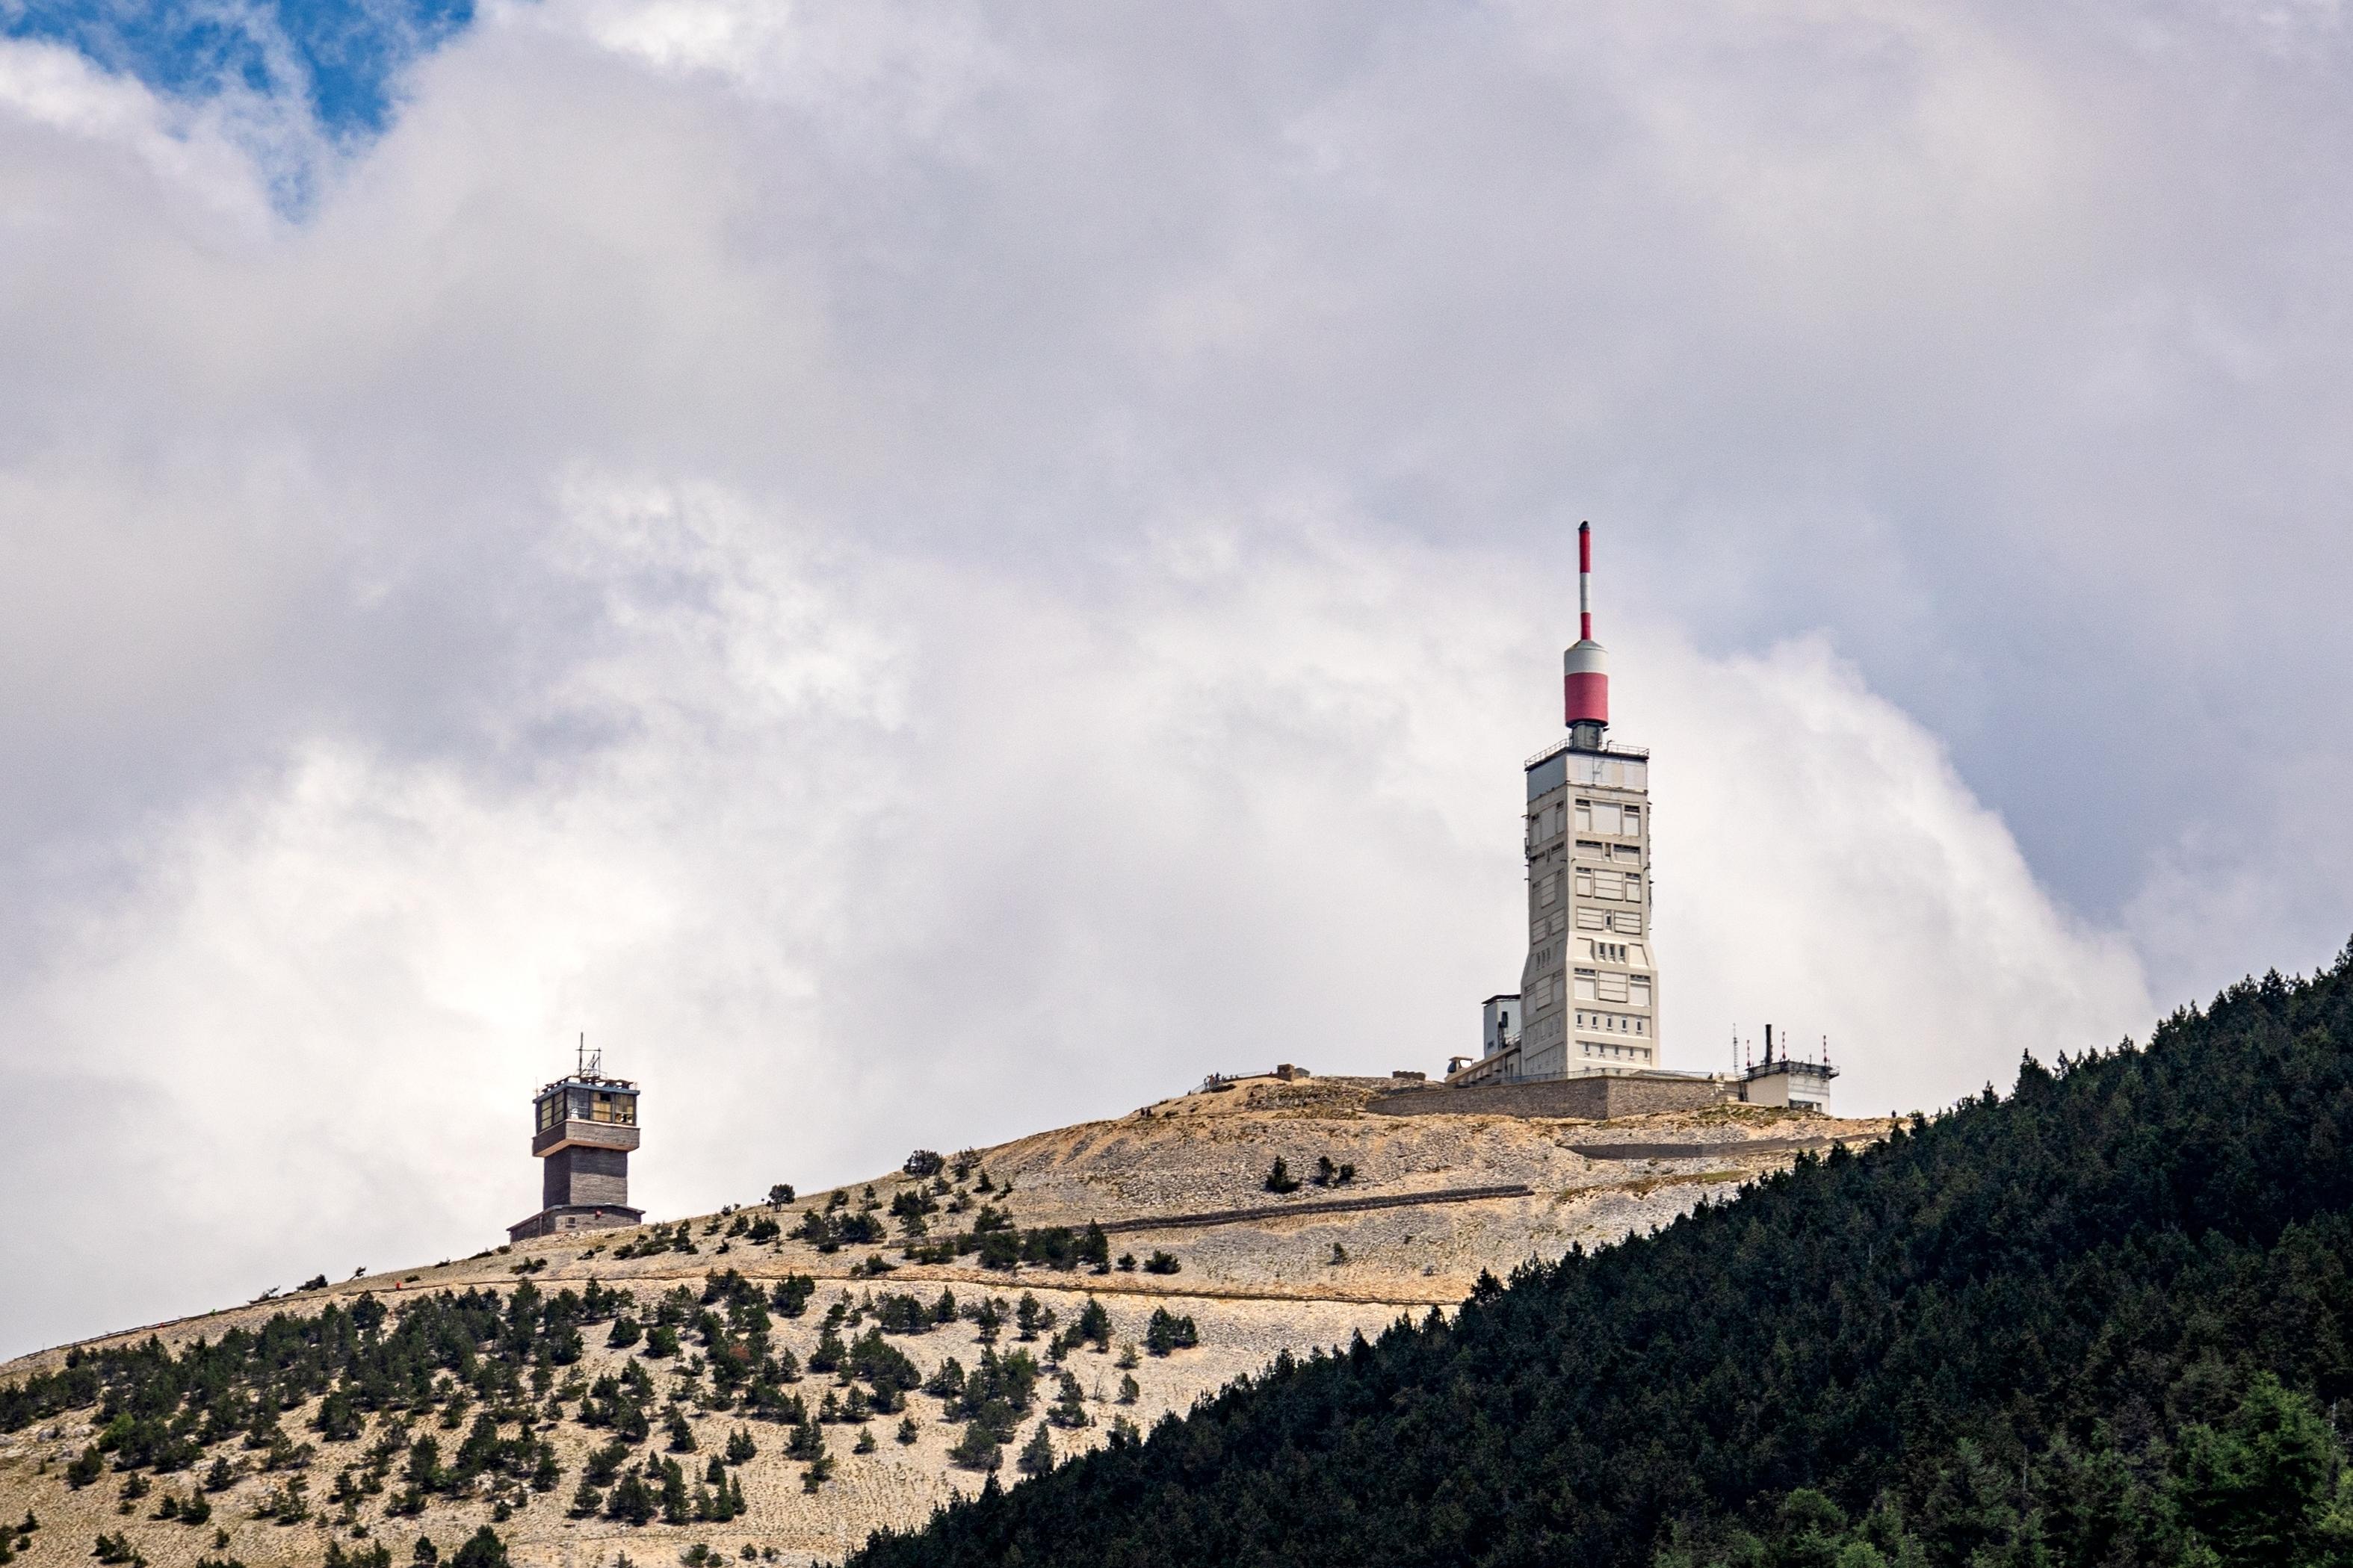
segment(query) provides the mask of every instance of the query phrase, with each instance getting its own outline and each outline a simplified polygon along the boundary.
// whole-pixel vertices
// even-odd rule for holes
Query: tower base
[[[511,1243],[581,1230],[634,1227],[643,1223],[643,1210],[621,1205],[554,1205],[509,1227]]]

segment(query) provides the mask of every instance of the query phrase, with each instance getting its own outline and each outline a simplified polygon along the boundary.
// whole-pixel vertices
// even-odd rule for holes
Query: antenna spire
[[[1598,748],[1609,721],[1609,681],[1607,652],[1592,637],[1590,522],[1580,522],[1578,533],[1580,639],[1564,655],[1565,723],[1571,729],[1573,739]]]
[[[1579,570],[1580,641],[1592,641],[1591,585],[1591,551],[1589,521],[1581,521],[1578,531]]]

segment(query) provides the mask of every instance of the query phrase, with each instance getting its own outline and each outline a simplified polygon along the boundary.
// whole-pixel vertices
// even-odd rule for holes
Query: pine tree
[[[950,1450],[949,1458],[955,1464],[965,1468],[994,1472],[1002,1463],[1001,1443],[987,1423],[975,1418],[967,1423],[962,1435]]]
[[[450,1568],[509,1568],[508,1552],[504,1541],[488,1526],[482,1526],[459,1549],[451,1560]]]
[[[607,1517],[641,1527],[649,1522],[657,1513],[657,1499],[642,1473],[633,1468],[622,1477],[606,1500]]]

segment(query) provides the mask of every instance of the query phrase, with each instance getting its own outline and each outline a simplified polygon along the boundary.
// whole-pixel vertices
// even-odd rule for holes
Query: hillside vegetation
[[[2330,1418],[2348,1386],[2353,1323],[2353,946],[2311,982],[2253,981],[2163,1023],[2147,1046],[2021,1068],[2016,1089],[1911,1124],[1873,1151],[1806,1159],[1732,1202],[1705,1204],[1658,1234],[1485,1282],[1455,1317],[1428,1312],[1336,1354],[1290,1358],[1139,1441],[1118,1441],[1035,1482],[953,1505],[923,1533],[876,1540],[854,1560],[862,1568],[977,1564],[1550,1564],[1848,1568],[2334,1563],[2353,1561],[2353,1503]]]
[[[1793,1144],[1882,1136],[1886,1126],[1736,1108],[1603,1123],[1377,1113],[1389,1080],[1263,1079],[1222,1085],[1130,1113],[912,1165],[849,1187],[623,1231],[551,1238],[337,1284],[26,1358],[0,1369],[0,1560],[149,1568],[417,1568],[483,1538],[515,1564],[607,1568],[617,1562],[839,1560],[880,1526],[918,1526],[939,1503],[1103,1446],[1290,1353],[1341,1345],[1405,1312],[1460,1302],[1482,1273],[1664,1225],[1698,1199],[1788,1164]]]

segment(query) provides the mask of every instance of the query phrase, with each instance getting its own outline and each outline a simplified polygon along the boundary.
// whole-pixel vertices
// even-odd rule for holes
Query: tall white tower
[[[1525,838],[1529,933],[1516,1039],[1489,1030],[1483,1058],[1450,1080],[1459,1083],[1524,1080],[1654,1069],[1660,1066],[1660,984],[1652,950],[1651,815],[1646,751],[1609,743],[1607,652],[1592,637],[1590,529],[1579,525],[1580,637],[1563,658],[1566,738],[1526,762]]]

